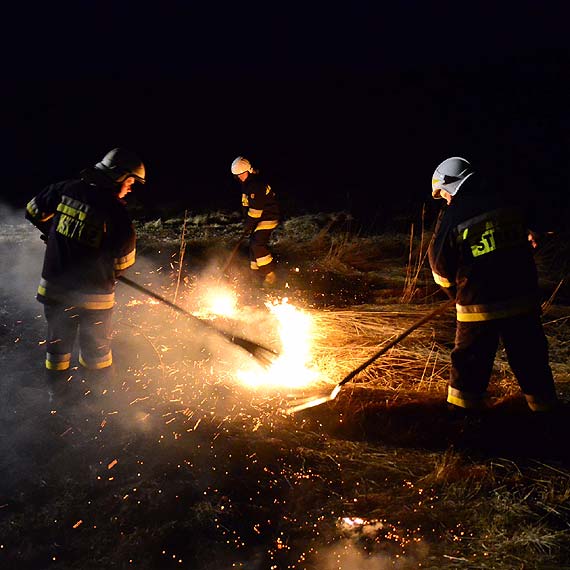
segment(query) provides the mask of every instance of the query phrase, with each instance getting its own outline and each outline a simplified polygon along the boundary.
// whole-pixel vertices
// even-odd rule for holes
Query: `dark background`
[[[136,193],[149,218],[182,209],[197,211],[238,208],[239,194],[228,168],[239,153],[249,157],[279,194],[286,215],[345,209],[372,226],[390,226],[419,215],[424,202],[430,212],[440,207],[430,199],[430,177],[436,165],[450,155],[466,156],[500,187],[518,188],[538,198],[553,225],[563,225],[568,210],[569,102],[569,36],[563,2],[520,2],[515,6],[498,6],[483,1],[464,9],[451,2],[401,2],[387,8],[372,2],[353,2],[344,6],[295,3],[241,4],[177,2],[150,3],[89,1],[40,6],[24,5],[4,20],[5,63],[2,77],[4,198],[19,208],[45,184],[74,175],[117,145],[138,151],[147,166],[148,184]]]

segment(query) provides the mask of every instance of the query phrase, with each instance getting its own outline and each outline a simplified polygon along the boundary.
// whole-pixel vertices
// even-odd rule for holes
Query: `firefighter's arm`
[[[428,251],[428,257],[433,277],[436,284],[440,286],[450,299],[455,299],[456,295],[456,285],[455,281],[456,269],[456,252],[452,246],[452,240],[449,232],[445,230],[445,224],[440,220],[437,225],[431,242]]]
[[[242,216],[244,220],[247,218],[247,215],[249,207],[249,201],[248,196],[246,193],[242,193],[241,204],[241,210]]]
[[[449,278],[436,273],[436,271],[432,269],[432,273],[434,280],[446,294],[450,299],[456,299],[457,288],[455,282],[450,281]]]
[[[42,239],[46,242],[52,223],[55,209],[51,203],[50,195],[51,191],[49,189],[42,192],[28,202],[26,206],[25,218],[40,230]]]
[[[113,253],[113,266],[115,278],[123,274],[125,270],[134,265],[136,258],[136,234],[131,221],[125,213],[121,213],[118,217],[109,224],[109,233],[108,238],[110,242]]]
[[[47,242],[48,237],[52,222],[52,220],[42,222],[34,219],[29,215],[27,210],[25,215],[26,219],[32,223],[35,227],[39,229],[41,233],[40,238],[45,242]]]
[[[115,278],[121,275],[125,270],[134,265],[136,257],[136,239],[133,231],[131,239],[114,258],[114,270]]]
[[[58,183],[49,185],[44,188],[33,198],[26,204],[26,218],[40,230],[44,236],[48,235],[58,206],[61,200],[61,194],[67,182],[63,181]]]
[[[442,292],[443,290],[450,300],[455,300],[456,298],[457,293],[457,289],[456,285],[452,285],[451,287],[442,287],[441,286]]]
[[[265,195],[257,191],[249,195],[248,200],[249,205],[246,218],[244,230],[244,234],[250,235],[255,229],[255,228],[261,219],[263,212]]]

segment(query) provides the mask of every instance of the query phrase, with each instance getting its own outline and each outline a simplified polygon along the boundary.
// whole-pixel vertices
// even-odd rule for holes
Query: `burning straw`
[[[161,350],[161,392],[172,401],[188,407],[197,402],[202,410],[210,408],[217,414],[226,407],[231,415],[262,409],[269,414],[288,399],[287,407],[291,407],[291,397],[312,399],[321,392],[329,393],[339,381],[360,366],[421,317],[425,316],[434,307],[420,305],[371,307],[365,306],[357,309],[317,310],[295,306],[286,298],[266,299],[265,308],[240,306],[238,293],[228,288],[196,285],[183,302],[194,315],[210,321],[218,328],[277,348],[279,356],[269,367],[264,368],[228,347],[213,347],[209,339],[197,337],[194,331],[184,331],[183,323],[161,321],[156,330],[146,327],[148,339],[153,336],[157,344],[168,348]],[[437,327],[425,326],[384,354],[356,375],[353,381],[362,386],[392,390],[439,388],[446,383],[448,364],[448,350],[441,351],[437,335],[452,337],[453,323],[450,315],[449,322],[441,318]],[[203,356],[197,360],[188,353],[188,343],[201,343]],[[169,381],[164,378],[172,378],[174,389],[170,397]],[[169,320],[173,315],[161,313]]]
[[[422,305],[409,306],[402,310],[402,305],[386,306],[380,309],[370,308],[314,312],[312,316],[317,332],[314,339],[314,362],[322,373],[337,382],[368,359],[382,345],[398,335],[426,312]],[[430,325],[416,331],[411,338],[392,348],[384,355],[360,373],[354,381],[372,388],[379,388],[392,390],[438,388],[446,383],[449,363],[448,350],[441,350],[438,338],[452,337],[454,326],[452,318],[439,319],[437,326]]]

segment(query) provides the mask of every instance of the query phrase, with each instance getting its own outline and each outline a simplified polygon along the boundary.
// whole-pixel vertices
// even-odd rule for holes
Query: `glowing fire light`
[[[362,525],[366,524],[366,522],[363,518],[357,517],[343,517],[342,519],[342,523],[348,527],[362,526]]]
[[[360,517],[343,517],[339,520],[338,525],[343,531],[352,532],[358,532],[366,536],[373,537],[386,526],[383,522],[377,519],[372,519],[368,520]]]
[[[238,312],[237,304],[238,300],[236,292],[226,288],[218,287],[214,287],[207,290],[200,298],[200,309],[196,316],[200,315],[209,317],[213,316],[230,317],[234,317]]]
[[[290,388],[301,388],[316,382],[319,377],[319,372],[307,366],[311,359],[311,343],[313,324],[310,315],[289,304],[287,298],[283,298],[281,302],[267,303],[267,307],[276,318],[278,323],[278,330],[281,342],[281,350],[279,358],[278,357],[268,370],[242,371],[238,374],[239,379],[245,384],[252,387],[269,386],[280,386]]]

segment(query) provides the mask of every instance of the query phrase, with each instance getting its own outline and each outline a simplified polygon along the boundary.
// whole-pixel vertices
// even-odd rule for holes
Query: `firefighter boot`
[[[116,384],[117,380],[114,366],[110,366],[101,369],[87,370],[85,376],[88,389],[93,396],[98,399],[104,398],[107,396],[117,388]]]
[[[72,391],[71,381],[72,377],[69,370],[52,370],[46,369],[46,384],[48,401],[50,406],[55,406],[71,399]]]
[[[277,285],[277,277],[275,272],[273,271],[272,271],[267,274],[266,274],[264,279],[262,283],[262,287],[265,288],[275,288]]]

